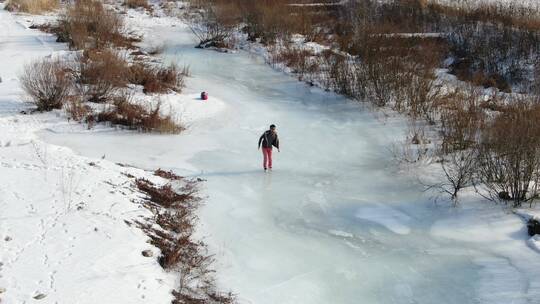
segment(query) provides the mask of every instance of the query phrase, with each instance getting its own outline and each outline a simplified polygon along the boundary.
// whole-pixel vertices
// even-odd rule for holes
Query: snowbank
[[[411,230],[407,224],[410,220],[410,217],[396,209],[386,205],[380,204],[371,204],[362,207],[358,209],[355,215],[357,218],[366,220],[374,222],[383,226],[395,233],[403,235],[405,234],[409,234]]]
[[[148,237],[131,222],[152,214],[138,204],[141,194],[133,189],[129,175],[156,180],[150,173],[138,169],[119,166],[104,159],[94,160],[75,155],[70,149],[44,143],[34,134],[38,131],[65,123],[65,118],[57,112],[45,114],[22,115],[18,112],[29,109],[17,77],[25,63],[38,58],[70,55],[64,49],[65,45],[55,43],[52,36],[28,28],[34,17],[12,15],[0,7],[0,44],[2,49],[0,95],[0,208],[0,300],[4,303],[28,303],[35,299],[50,303],[165,303],[172,300],[171,290],[175,287],[176,276],[163,271],[155,258],[160,252],[147,243]],[[142,250],[152,250],[154,258],[141,255]]]
[[[167,115],[171,115],[177,119],[182,124],[189,126],[199,121],[214,117],[226,108],[226,104],[224,101],[217,97],[210,95],[208,100],[203,100],[200,98],[200,94],[168,94],[166,95],[161,95],[158,97],[143,95],[139,96],[140,100],[147,104],[152,104],[161,103],[161,109],[163,114]]]
[[[533,220],[540,221],[540,210],[524,209],[519,209],[514,211],[514,213],[522,218],[527,222],[530,220]],[[535,235],[533,236],[527,240],[527,245],[534,250],[538,251],[540,254],[540,235]]]

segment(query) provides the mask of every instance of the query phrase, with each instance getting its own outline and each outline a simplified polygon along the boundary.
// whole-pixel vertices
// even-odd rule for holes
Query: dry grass
[[[144,86],[144,93],[165,93],[172,91],[180,93],[185,85],[185,79],[189,74],[189,67],[180,68],[174,64],[168,66],[160,65],[152,65],[145,63],[135,63],[130,68],[130,73],[129,78],[131,83]]]
[[[505,110],[488,123],[482,134],[479,145],[480,147],[478,171],[483,183],[489,190],[491,198],[501,199],[506,201],[511,200],[513,207],[518,207],[525,202],[532,202],[538,198],[539,192],[537,185],[540,181],[540,127],[537,122],[540,118],[540,105],[533,98],[516,97],[508,105]]]
[[[64,105],[64,108],[68,117],[68,119],[72,119],[79,122],[84,121],[92,112],[91,108],[87,105],[85,105],[81,97],[82,96],[73,96],[67,100]]]
[[[101,1],[97,0],[78,0],[69,6],[66,13],[62,16],[58,28],[54,30],[58,36],[60,41],[68,42],[73,49],[98,49],[111,46],[131,47],[133,40],[124,35],[124,25],[122,17],[112,10],[106,9]]]
[[[95,118],[96,122],[107,122],[113,125],[118,125],[123,126],[131,130],[136,130],[142,132],[154,132],[170,134],[178,134],[186,129],[176,121],[171,114],[163,117],[160,113],[160,106],[159,102],[153,109],[148,109],[144,106],[132,103],[131,98],[129,97],[123,96],[116,98],[112,106],[102,112],[98,113]]]
[[[314,74],[319,72],[319,67],[318,63],[315,59],[315,54],[309,50],[287,47],[272,54],[274,62],[279,62],[284,64],[292,69],[292,72],[298,74],[301,79],[303,79],[303,76],[307,74]]]
[[[167,209],[171,208],[175,208],[186,207],[186,203],[194,200],[196,189],[193,187],[181,193],[178,193],[171,188],[173,187],[169,184],[161,187],[157,187],[152,183],[148,181],[144,180],[137,180],[137,185],[138,189],[146,193],[151,201]]]
[[[90,50],[85,52],[78,60],[79,64],[78,84],[80,85],[80,91],[89,101],[98,103],[107,101],[122,88],[128,84],[128,78],[129,68],[126,59],[117,52],[111,49],[106,49],[102,50]]]
[[[35,61],[29,64],[25,65],[23,72],[19,78],[21,84],[26,93],[31,97],[38,111],[49,111],[55,109],[61,109],[70,92],[72,83],[69,71],[64,64],[58,61],[52,61],[45,59],[39,61]]]
[[[154,173],[154,175],[170,180],[179,180],[183,179],[183,177],[176,175],[174,172],[170,171],[166,171],[161,169],[157,169]]]
[[[57,9],[59,7],[60,1],[58,0],[9,0],[6,4],[5,9],[11,11],[17,11],[24,12],[32,14],[39,14]]]
[[[197,195],[197,182],[186,180],[174,173],[161,170],[156,170],[155,174],[164,178],[170,177],[170,181],[183,181],[182,187],[176,189],[170,184],[159,186],[145,179],[135,179],[135,186],[147,196],[143,203],[145,207],[152,211],[154,217],[147,222],[136,222],[139,226],[150,238],[150,242],[161,250],[161,254],[158,258],[160,265],[165,269],[180,270],[180,285],[178,289],[172,292],[174,299],[171,303],[197,303],[204,304],[217,303],[230,304],[235,302],[234,296],[230,293],[221,293],[217,291],[212,276],[213,272],[210,267],[213,262],[212,256],[208,255],[206,245],[202,242],[193,240],[193,235],[198,218],[195,213],[201,202]]]
[[[200,199],[195,196],[196,192],[195,183],[187,183],[181,191],[174,190],[170,184],[162,186],[157,186],[148,180],[142,179],[136,179],[135,184],[139,190],[147,195],[147,207],[153,208],[152,210],[157,212],[155,219],[156,224],[162,229],[158,230],[149,225],[143,224],[142,228],[148,233],[152,240],[152,243],[162,250],[162,254],[159,258],[160,265],[166,269],[174,268],[180,264],[187,265],[191,267],[196,266],[192,261],[194,256],[198,257],[201,244],[191,241],[191,236],[194,230],[194,225],[197,219],[194,213],[200,203]],[[162,208],[164,212],[160,212],[154,208]]]

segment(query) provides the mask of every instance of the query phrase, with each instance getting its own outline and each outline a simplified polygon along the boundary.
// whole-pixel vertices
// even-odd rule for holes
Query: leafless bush
[[[493,200],[512,201],[513,207],[518,207],[524,202],[531,202],[538,197],[538,184],[540,177],[540,127],[537,122],[540,118],[540,105],[529,100],[520,99],[511,101],[506,110],[497,116],[492,122],[487,125],[480,142],[479,157],[479,176],[484,185],[488,190],[488,198]]]
[[[358,100],[363,100],[366,96],[366,91],[361,88],[365,88],[365,82],[358,80],[359,71],[362,67],[360,64],[349,58],[341,54],[337,54],[331,51],[326,51],[321,54],[321,81],[325,87],[325,88]]]
[[[69,95],[72,81],[66,67],[61,62],[44,59],[40,61],[35,61],[25,66],[22,74],[19,78],[22,86],[26,93],[30,96],[37,107],[37,111],[48,111],[61,108],[67,96]]]
[[[185,77],[189,77],[189,67],[185,66],[181,68],[174,64],[168,66],[160,65],[153,65],[146,63],[135,63],[130,67],[129,78],[131,83],[144,86],[144,93],[167,93],[169,90],[177,92],[181,92],[185,85]]]
[[[91,108],[87,105],[85,105],[82,96],[75,95],[77,96],[71,96],[65,103],[64,108],[66,112],[68,119],[72,119],[75,121],[80,122],[86,119],[92,112]]]
[[[320,72],[319,71],[319,62],[315,58],[315,54],[311,51],[304,49],[300,49],[288,46],[284,48],[276,48],[272,55],[272,60],[276,63],[281,63],[292,69],[293,73],[297,74],[300,80],[307,80],[313,77],[317,77],[316,73]]]
[[[400,67],[400,79],[396,81],[398,93],[399,97],[394,101],[394,109],[400,112],[405,112],[414,118],[421,118],[434,125],[437,118],[438,111],[441,105],[443,97],[442,85],[435,74],[435,70],[440,64],[443,53],[438,42],[431,43],[422,41],[415,47],[411,47],[411,50],[407,57],[407,62]]]
[[[203,48],[213,47],[220,48],[226,48],[230,47],[228,40],[240,21],[237,8],[234,2],[220,1],[216,1],[211,3],[205,3],[201,4],[200,17],[197,19],[193,19],[190,25],[192,32],[198,37],[199,41],[198,47]]]
[[[122,17],[115,12],[104,7],[101,1],[97,0],[77,0],[69,6],[66,13],[61,16],[58,28],[54,30],[58,36],[60,41],[68,42],[73,49],[97,49],[113,45],[129,47],[133,41],[123,35],[124,27]]]
[[[469,21],[453,24],[453,30],[449,31],[448,40],[452,53],[458,60],[452,65],[452,70],[460,79],[474,82],[478,85],[482,85],[486,87],[495,87],[505,92],[512,92],[511,85],[522,83],[528,76],[527,66],[536,60],[539,51],[540,35],[539,29],[531,29],[519,26],[520,22],[512,15],[508,15],[505,21],[494,19],[484,22],[474,23]]]
[[[461,190],[467,187],[475,186],[477,167],[478,150],[474,147],[470,147],[470,148],[453,152],[449,154],[444,153],[440,154],[440,163],[442,171],[443,171],[445,180],[442,182],[430,185],[426,188],[429,190],[433,189],[439,192],[439,193],[449,195],[455,207],[459,203],[459,199],[458,195]]]
[[[448,154],[457,151],[469,149],[477,143],[481,134],[486,119],[484,110],[481,107],[480,91],[475,86],[470,86],[468,90],[458,90],[444,97],[443,103],[439,109],[440,113],[440,134],[442,138],[441,149],[444,154]]]
[[[85,52],[85,55],[80,56],[78,60],[79,65],[78,69],[77,80],[82,94],[87,97],[89,101],[98,103],[107,101],[109,99],[122,88],[126,86],[128,82],[129,67],[127,61],[117,52],[110,49],[92,50]]]
[[[117,98],[111,106],[103,111],[97,114],[96,122],[107,122],[113,125],[120,125],[132,130],[137,130],[143,132],[154,132],[174,134],[182,133],[181,132],[186,129],[176,121],[171,112],[169,115],[164,116],[160,114],[160,103],[157,103],[151,110],[141,105],[133,103],[133,102],[129,96],[122,96]]]
[[[399,72],[402,59],[395,57],[372,57],[365,61],[364,62],[366,65],[356,71],[360,73],[359,79],[361,79],[367,83],[367,93],[366,95],[375,106],[382,107],[387,106],[397,99],[397,88],[400,78]]]
[[[404,141],[395,143],[391,148],[392,155],[398,162],[407,164],[430,162],[434,155],[435,150],[432,146],[432,143],[426,131],[426,122],[411,119],[408,123],[408,128],[407,135]]]
[[[11,11],[17,11],[24,12],[32,14],[39,14],[45,12],[54,10],[59,7],[59,0],[8,0],[5,5],[5,9]]]

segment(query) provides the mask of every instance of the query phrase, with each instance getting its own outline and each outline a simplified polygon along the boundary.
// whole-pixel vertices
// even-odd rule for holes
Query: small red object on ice
[[[204,100],[208,100],[208,93],[206,92],[202,92],[201,95],[201,99]]]

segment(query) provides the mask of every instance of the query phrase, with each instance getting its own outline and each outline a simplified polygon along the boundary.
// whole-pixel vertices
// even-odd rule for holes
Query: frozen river
[[[298,304],[419,303],[431,304],[472,303],[540,303],[539,284],[540,261],[537,254],[525,245],[526,234],[519,219],[496,208],[475,204],[470,207],[454,209],[433,204],[414,181],[398,170],[392,160],[391,145],[404,136],[405,123],[398,119],[379,120],[367,109],[342,97],[312,88],[270,68],[261,60],[245,53],[229,54],[193,49],[194,41],[186,29],[176,29],[177,36],[169,46],[166,56],[190,65],[192,74],[186,90],[189,94],[204,91],[226,103],[226,108],[219,115],[194,122],[187,133],[177,136],[153,136],[114,131],[89,133],[43,131],[40,136],[49,142],[70,147],[78,153],[93,157],[105,155],[107,159],[150,169],[159,167],[173,170],[184,175],[205,178],[203,193],[207,197],[206,204],[201,210],[201,233],[216,255],[219,284],[226,290],[231,289],[244,302],[259,304]],[[281,138],[282,152],[274,151],[274,172],[264,173],[261,167],[261,155],[257,148],[258,137],[273,122]]]

